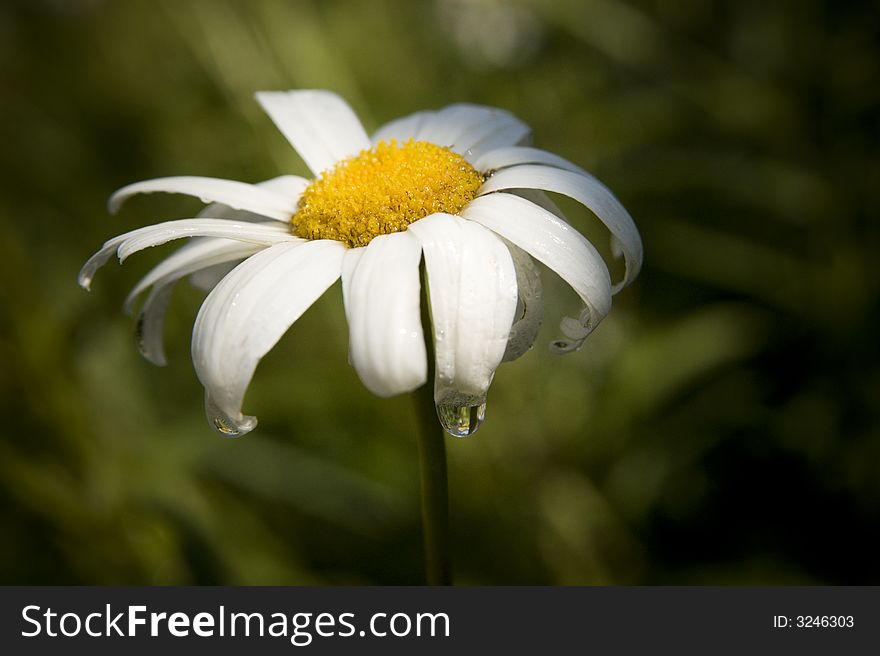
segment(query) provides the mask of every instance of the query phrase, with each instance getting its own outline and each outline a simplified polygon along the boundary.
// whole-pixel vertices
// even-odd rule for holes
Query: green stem
[[[449,552],[448,497],[447,468],[445,446],[445,434],[436,415],[433,392],[434,370],[434,356],[432,326],[429,315],[426,278],[422,262],[422,289],[421,298],[422,322],[427,352],[428,372],[426,384],[412,393],[419,425],[418,440],[421,480],[421,504],[425,553],[426,575],[428,585],[451,585],[452,579]]]

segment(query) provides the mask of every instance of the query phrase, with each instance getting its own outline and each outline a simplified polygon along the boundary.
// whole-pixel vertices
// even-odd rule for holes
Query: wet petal
[[[193,333],[192,354],[197,374],[206,390],[206,407],[214,427],[225,434],[241,434],[252,429],[256,423],[255,418],[242,415],[241,406],[247,387],[261,358],[272,348],[286,331],[339,277],[345,248],[341,242],[323,240],[300,243],[276,244],[247,259],[222,280],[207,297],[197,317]]]
[[[374,394],[385,397],[411,391],[425,383],[427,372],[426,352],[420,313],[419,263],[421,258],[421,244],[408,232],[376,236],[365,248],[348,250],[342,271],[342,285],[350,335],[350,359],[364,385]],[[350,259],[348,253],[359,253]]]
[[[319,90],[302,90],[298,91],[281,91],[257,92],[256,99],[316,176],[330,168],[337,162],[370,147],[370,141],[361,123],[351,108],[341,97],[331,92]]]
[[[494,374],[504,355],[517,304],[516,274],[510,252],[502,241],[485,228],[456,216],[436,214],[415,222],[407,228],[421,241],[427,271],[436,358],[435,401],[439,404],[451,406],[477,406],[485,402],[485,396]]]
[[[611,306],[611,286],[609,273],[600,255],[588,240],[557,216],[527,200],[511,194],[497,193],[475,199],[462,211],[462,217],[485,226],[521,248],[553,270],[577,292],[585,304],[585,310],[578,319],[565,322],[564,334],[570,339],[554,342],[554,349],[563,352],[578,349],[587,335],[607,314]],[[571,321],[577,321],[578,331],[570,331]]]
[[[613,286],[614,293],[630,283],[637,275],[642,265],[643,249],[641,239],[633,219],[607,187],[585,171],[559,168],[557,164],[547,165],[524,164],[498,170],[484,183],[479,192],[483,194],[506,189],[540,189],[569,196],[589,208],[608,228],[616,239],[626,263],[625,278]],[[534,157],[535,148],[509,149],[527,151],[527,157]],[[565,162],[562,158],[546,153],[548,160]]]

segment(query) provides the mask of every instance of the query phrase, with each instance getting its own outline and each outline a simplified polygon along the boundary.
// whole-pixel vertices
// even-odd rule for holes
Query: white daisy
[[[170,177],[136,183],[120,189],[109,199],[112,212],[135,193],[164,192],[193,195],[211,204],[195,218],[163,222],[111,238],[83,267],[78,281],[88,290],[95,271],[116,253],[121,261],[139,250],[184,237],[197,237],[156,266],[131,292],[125,306],[130,311],[140,293],[150,290],[138,318],[139,346],[146,359],[164,365],[161,324],[173,285],[186,275],[209,292],[195,322],[191,349],[196,372],[206,391],[206,410],[213,426],[227,436],[252,431],[257,419],[241,414],[242,401],[258,362],[310,305],[341,277],[350,338],[350,361],[368,390],[382,397],[412,391],[425,383],[429,371],[420,308],[420,261],[426,269],[435,358],[434,397],[442,425],[459,437],[474,432],[484,416],[487,391],[499,363],[520,357],[535,341],[542,318],[541,283],[534,257],[572,286],[585,305],[578,318],[562,319],[562,337],[550,346],[557,352],[575,351],[611,308],[611,295],[632,281],[642,265],[642,244],[633,219],[608,189],[587,172],[553,153],[522,145],[530,138],[530,128],[504,110],[461,103],[436,111],[422,111],[384,125],[370,137],[346,102],[329,91],[258,92],[259,102],[316,176],[313,181],[288,175],[256,185],[206,177]],[[543,191],[567,195],[589,208],[610,229],[614,254],[625,258],[625,276],[613,286],[606,266],[593,245],[567,223]]]

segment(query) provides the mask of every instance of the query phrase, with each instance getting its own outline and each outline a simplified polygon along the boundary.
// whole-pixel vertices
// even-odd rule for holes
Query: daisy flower
[[[612,295],[634,279],[642,263],[642,243],[632,218],[610,191],[589,173],[559,156],[527,145],[530,128],[505,110],[459,103],[436,111],[423,111],[387,123],[370,137],[343,98],[326,91],[259,92],[256,98],[314,174],[314,180],[288,175],[257,184],[203,177],[168,177],[131,184],[117,191],[108,202],[113,213],[132,195],[155,192],[187,194],[210,204],[197,217],[169,221],[134,230],[107,241],[84,265],[78,281],[87,290],[96,271],[116,252],[121,262],[135,252],[184,237],[195,238],[157,265],[134,287],[124,307],[130,312],[139,296],[148,291],[137,320],[139,349],[149,361],[163,365],[162,324],[174,283],[186,276],[209,292],[196,318],[192,339],[192,361],[206,392],[206,410],[211,424],[224,435],[241,435],[253,429],[257,419],[241,413],[243,397],[259,362],[290,326],[340,277],[349,334],[350,361],[366,388],[383,398],[417,389],[434,370],[434,397],[440,422],[452,435],[470,435],[484,418],[487,391],[500,362],[519,358],[535,341],[542,319],[541,282],[535,259],[560,276],[584,302],[579,316],[562,319],[561,336],[550,345],[555,352],[575,351],[610,309]],[[613,254],[625,259],[624,278],[613,285],[606,265],[592,244],[571,226],[543,192],[567,195],[590,209],[610,229]],[[425,268],[431,332],[426,346],[422,319],[420,262]],[[429,368],[428,351],[433,350],[434,366]]]

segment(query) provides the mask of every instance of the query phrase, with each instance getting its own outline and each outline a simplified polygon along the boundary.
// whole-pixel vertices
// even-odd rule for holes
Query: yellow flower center
[[[376,236],[405,230],[412,222],[438,212],[456,214],[475,197],[484,179],[463,157],[446,148],[426,142],[410,140],[402,144],[393,140],[380,142],[324,172],[306,188],[291,221],[293,234],[308,239],[332,239],[344,242],[351,247],[365,246]]]

